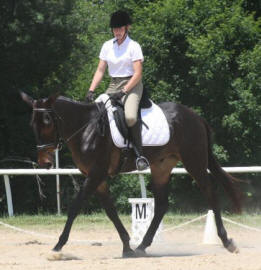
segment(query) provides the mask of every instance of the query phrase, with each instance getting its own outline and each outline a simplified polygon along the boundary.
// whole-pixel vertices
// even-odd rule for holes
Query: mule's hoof
[[[51,251],[47,254],[46,259],[50,261],[54,261],[61,260],[62,256],[63,256],[61,252],[58,252],[53,250]]]
[[[123,251],[122,256],[124,258],[133,258],[137,257],[135,252],[131,249],[127,251]]]
[[[61,251],[62,248],[56,245],[52,250],[52,251],[57,252]]]
[[[136,257],[147,257],[147,252],[146,254],[145,250],[141,249],[137,249],[139,248],[135,249]]]
[[[228,246],[226,247],[228,251],[230,251],[232,253],[239,253],[239,250],[233,240],[234,239],[229,239],[229,243],[230,242]]]

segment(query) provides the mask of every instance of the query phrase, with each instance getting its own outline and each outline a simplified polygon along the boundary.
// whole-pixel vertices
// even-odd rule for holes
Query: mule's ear
[[[30,96],[25,93],[21,91],[20,92],[21,97],[23,100],[24,101],[31,107],[33,107],[34,100]]]
[[[46,102],[47,105],[52,106],[52,105],[60,95],[59,91],[58,93],[52,94],[54,95],[49,96],[48,100]]]

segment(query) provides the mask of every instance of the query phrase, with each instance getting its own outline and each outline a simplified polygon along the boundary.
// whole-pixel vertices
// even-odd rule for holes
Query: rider
[[[87,102],[93,101],[94,97],[94,91],[101,81],[108,65],[108,71],[111,78],[111,81],[107,90],[106,93],[110,95],[115,99],[121,99],[124,105],[125,117],[126,123],[130,130],[131,136],[131,141],[134,146],[135,152],[137,157],[136,162],[136,166],[139,171],[148,168],[149,164],[147,160],[143,155],[141,133],[141,123],[137,120],[138,116],[138,109],[143,90],[142,77],[142,63],[144,59],[140,45],[129,37],[128,32],[131,24],[131,20],[128,14],[124,11],[118,10],[111,15],[110,22],[110,27],[114,36],[114,38],[104,43],[100,52],[99,59],[99,63],[86,97]]]

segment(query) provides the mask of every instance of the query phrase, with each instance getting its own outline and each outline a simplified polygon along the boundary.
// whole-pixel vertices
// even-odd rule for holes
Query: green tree
[[[70,82],[70,78],[64,71],[67,65],[63,65],[71,55],[72,48],[78,46],[77,33],[75,25],[70,20],[70,16],[74,6],[75,1],[43,1],[38,0],[34,1],[5,1],[1,2],[0,9],[1,14],[0,23],[1,40],[0,43],[0,70],[1,90],[0,113],[0,139],[4,142],[1,146],[0,151],[0,157],[4,157],[8,155],[23,154],[27,146],[32,147],[32,136],[26,136],[28,127],[24,128],[22,119],[26,110],[24,104],[22,104],[18,93],[22,90],[26,91],[36,97],[49,94],[55,91],[62,91]]]
[[[241,117],[234,118],[239,109],[234,102],[238,97],[238,91],[243,92],[243,87],[248,87],[249,79],[244,78],[242,67],[243,55],[248,54],[253,54],[260,39],[260,23],[254,19],[253,15],[246,12],[242,6],[242,1],[234,1],[220,0],[208,1],[167,0],[154,2],[141,9],[136,8],[134,15],[138,25],[135,25],[134,34],[142,45],[145,54],[144,73],[145,84],[149,86],[153,99],[157,101],[170,100],[175,100],[193,108],[209,121],[215,132],[218,145],[215,149],[220,158],[231,163],[239,162],[257,162],[255,145],[259,143],[258,138],[251,131],[260,129],[259,123],[254,118],[251,122]],[[259,100],[260,92],[259,84],[255,84],[249,91]],[[231,134],[231,128],[236,122],[240,122],[239,128]],[[242,84],[240,90],[235,88],[239,82],[239,78],[244,81],[244,86]],[[248,104],[249,109],[253,110],[253,116],[258,109]],[[251,60],[258,66],[258,58]],[[241,136],[246,132],[249,136]],[[249,144],[249,140],[253,141],[253,145]],[[241,158],[243,152],[246,156]]]

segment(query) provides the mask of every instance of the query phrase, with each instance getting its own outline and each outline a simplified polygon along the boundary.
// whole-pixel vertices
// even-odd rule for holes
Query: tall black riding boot
[[[149,167],[149,163],[147,159],[143,156],[142,145],[141,130],[141,126],[140,121],[137,121],[135,125],[130,128],[131,136],[131,143],[132,141],[134,151],[137,157],[136,162],[136,166],[137,170],[143,170],[148,168]]]

